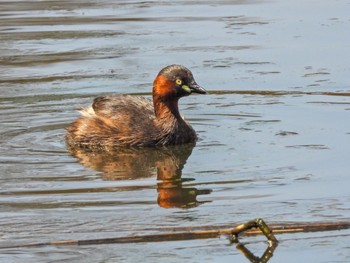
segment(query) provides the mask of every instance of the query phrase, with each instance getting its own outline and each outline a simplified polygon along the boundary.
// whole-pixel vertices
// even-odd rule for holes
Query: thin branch
[[[192,231],[189,227],[187,231],[177,232],[171,232],[159,234],[155,234],[123,237],[105,238],[94,239],[74,240],[69,240],[19,244],[0,246],[0,249],[28,247],[48,246],[53,245],[88,245],[109,244],[132,243],[155,242],[189,240],[216,238],[222,235],[226,235],[230,237],[232,242],[238,243],[238,236],[251,236],[263,234],[272,243],[277,243],[277,240],[273,234],[276,234],[308,232],[329,231],[346,229],[350,228],[350,222],[312,223],[304,223],[270,224],[268,227],[262,219],[256,219],[243,224],[239,225],[232,229],[204,230],[200,230]]]

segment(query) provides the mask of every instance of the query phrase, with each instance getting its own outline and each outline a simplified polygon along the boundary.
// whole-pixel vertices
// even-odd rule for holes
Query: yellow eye
[[[177,85],[181,85],[182,84],[182,80],[180,79],[176,79],[176,83]]]

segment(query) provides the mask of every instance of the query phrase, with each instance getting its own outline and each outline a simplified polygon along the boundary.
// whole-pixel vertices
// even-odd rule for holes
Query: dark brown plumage
[[[82,116],[71,124],[67,129],[66,139],[69,147],[80,147],[92,149],[103,149],[122,146],[163,146],[189,143],[196,141],[196,134],[192,127],[180,115],[178,108],[178,101],[181,97],[190,95],[192,92],[203,94],[207,92],[197,84],[194,79],[191,72],[186,68],[180,65],[170,65],[161,70],[154,81],[153,88],[153,103],[149,100],[142,97],[127,95],[112,95],[103,97],[99,97],[94,100],[92,106],[81,111]]]

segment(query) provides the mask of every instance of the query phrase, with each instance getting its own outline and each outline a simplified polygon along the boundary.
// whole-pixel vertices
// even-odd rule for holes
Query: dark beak
[[[192,82],[189,86],[190,90],[194,93],[205,94],[207,93],[207,91],[196,83],[197,82]]]

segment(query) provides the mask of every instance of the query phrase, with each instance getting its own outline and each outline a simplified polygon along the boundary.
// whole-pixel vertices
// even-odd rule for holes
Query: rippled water
[[[142,1],[32,1],[0,1],[0,159],[1,165],[0,188],[0,245],[63,240],[101,238],[157,233],[170,228],[197,226],[233,226],[261,216],[268,222],[327,222],[350,221],[349,170],[350,124],[349,44],[350,3],[346,1]],[[78,116],[76,109],[89,105],[93,98],[102,94],[115,93],[150,95],[153,79],[161,68],[172,63],[180,63],[191,69],[198,83],[209,91],[210,95],[186,97],[180,101],[181,112],[192,124],[200,138],[196,146],[175,147],[161,150],[123,151],[112,154],[69,153],[64,142],[64,128]],[[165,262],[249,262],[242,254],[223,237],[219,239],[153,243],[83,246],[58,246],[0,249],[0,261],[9,262]],[[281,242],[270,262],[350,262],[349,229],[337,232],[307,233],[277,236]],[[266,243],[247,239],[258,254],[265,249]]]

